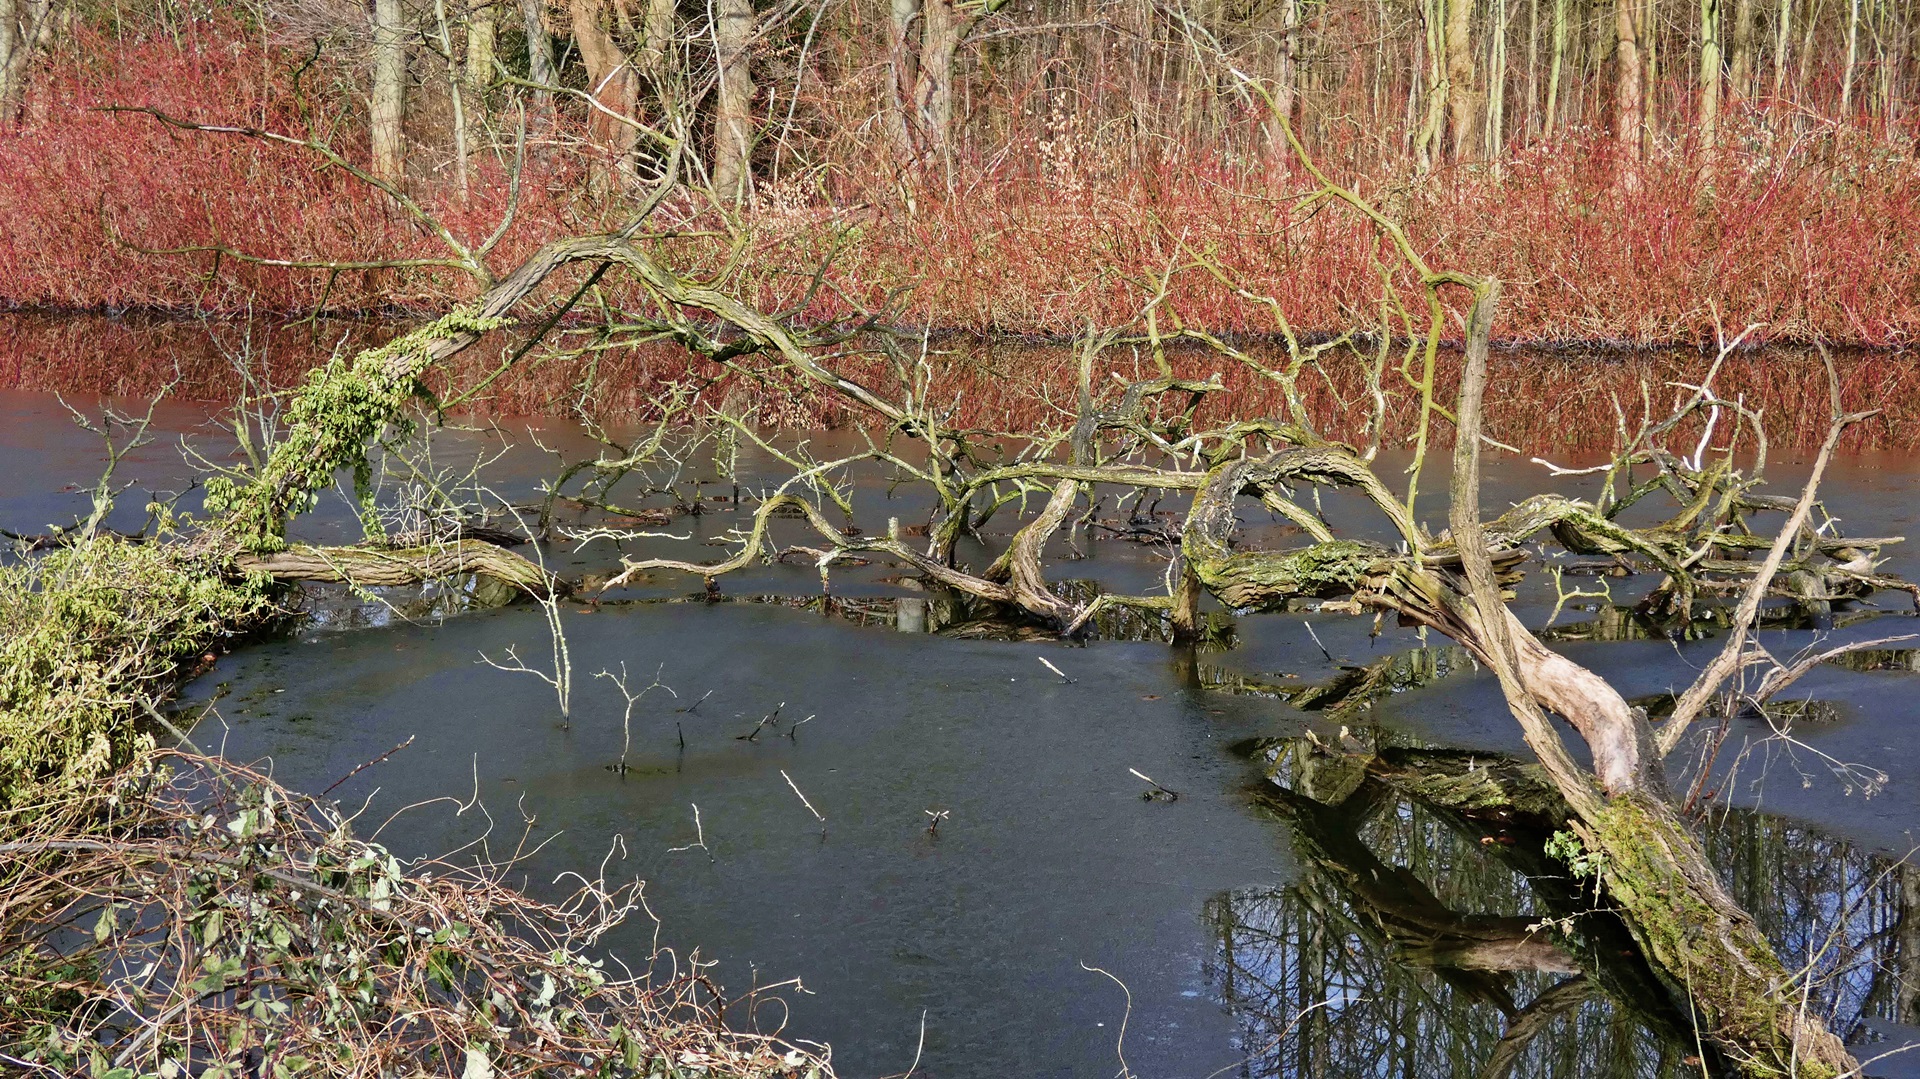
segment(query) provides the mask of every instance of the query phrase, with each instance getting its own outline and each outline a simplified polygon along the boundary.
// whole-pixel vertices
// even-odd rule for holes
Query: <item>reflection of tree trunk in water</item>
[[[1492,1004],[1511,1016],[1518,1010],[1502,979],[1491,975],[1519,970],[1571,974],[1581,971],[1572,955],[1545,934],[1531,929],[1536,918],[1458,913],[1443,903],[1414,872],[1384,862],[1359,836],[1361,826],[1383,808],[1386,790],[1378,784],[1366,784],[1332,806],[1303,797],[1291,798],[1287,813],[1299,853],[1336,875],[1352,906],[1391,944],[1402,961],[1430,969],[1470,997]]]
[[[1582,974],[1574,974],[1544,990],[1511,1018],[1507,1030],[1482,1068],[1481,1079],[1504,1079],[1512,1074],[1526,1048],[1558,1018],[1578,1008],[1592,997],[1594,990],[1588,979]]]
[[[1298,854],[1341,898],[1394,961],[1430,970],[1467,997],[1497,1007],[1509,1019],[1507,1032],[1486,1060],[1465,1060],[1459,1074],[1508,1075],[1530,1043],[1557,1016],[1601,991],[1642,1021],[1662,1041],[1691,1053],[1696,1042],[1685,1012],[1678,1010],[1622,925],[1595,896],[1591,882],[1575,880],[1542,852],[1548,835],[1563,824],[1567,808],[1539,768],[1496,755],[1444,750],[1339,750],[1306,738],[1281,742],[1273,776],[1276,786],[1262,797],[1285,817]],[[1530,918],[1463,914],[1443,904],[1417,875],[1384,861],[1361,836],[1372,819],[1392,819],[1410,802],[1457,840],[1459,849],[1433,849],[1435,859],[1457,871],[1470,850],[1525,879],[1540,914]],[[1523,971],[1569,976],[1518,1008],[1501,974]],[[1577,930],[1574,947],[1562,946],[1537,925],[1543,918],[1568,919]]]
[[[1899,967],[1897,999],[1894,1015],[1896,1022],[1920,1025],[1920,869],[1911,864],[1903,864],[1897,869],[1901,892]]]

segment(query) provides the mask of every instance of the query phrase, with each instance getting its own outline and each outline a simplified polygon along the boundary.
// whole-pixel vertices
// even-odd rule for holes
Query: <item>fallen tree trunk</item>
[[[1572,822],[1619,914],[1677,1000],[1697,1015],[1700,1027],[1742,1071],[1754,1076],[1832,1077],[1859,1071],[1846,1046],[1804,1007],[1804,998],[1764,935],[1725,890],[1694,833],[1666,795],[1664,771],[1643,713],[1633,712],[1606,681],[1541,646],[1501,603],[1482,533],[1478,502],[1481,415],[1487,376],[1487,346],[1498,283],[1488,282],[1476,295],[1459,401],[1451,520],[1465,570],[1465,594],[1451,598],[1476,632],[1461,641],[1490,660],[1511,708],[1554,785],[1572,809]],[[1593,753],[1593,777],[1574,767],[1544,710],[1550,709],[1573,721]]]
[[[298,545],[273,553],[240,553],[234,561],[240,570],[265,572],[277,580],[345,583],[361,587],[388,587],[418,584],[468,573],[484,574],[540,599],[568,594],[571,586],[535,563],[502,547],[472,539],[457,539],[428,545],[394,549],[367,546],[345,547],[318,547]]]
[[[1669,798],[1661,753],[1646,719],[1605,680],[1541,644],[1504,605],[1495,563],[1514,555],[1507,538],[1482,526],[1478,502],[1481,415],[1496,282],[1477,282],[1457,413],[1450,542],[1423,544],[1406,509],[1358,459],[1334,449],[1293,449],[1219,465],[1196,497],[1183,536],[1183,550],[1200,581],[1222,601],[1239,608],[1275,608],[1299,597],[1350,594],[1354,605],[1389,611],[1453,637],[1498,676],[1505,698],[1552,786],[1569,807],[1571,829],[1581,840],[1622,919],[1680,1006],[1738,1069],[1752,1076],[1833,1077],[1859,1068],[1840,1040],[1803,1007],[1801,992],[1765,937],[1722,886],[1694,833]],[[1406,553],[1334,539],[1289,551],[1235,550],[1234,500],[1246,494],[1266,498],[1293,481],[1359,489],[1408,541]],[[1591,771],[1576,763],[1547,713],[1567,720],[1583,738],[1594,762]]]

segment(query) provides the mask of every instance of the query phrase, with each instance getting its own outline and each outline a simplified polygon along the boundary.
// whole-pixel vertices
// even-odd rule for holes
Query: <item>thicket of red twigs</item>
[[[1514,341],[1705,342],[1716,327],[1764,323],[1760,338],[1904,345],[1920,328],[1920,162],[1887,138],[1809,121],[1794,129],[1760,110],[1734,118],[1726,151],[1711,164],[1688,154],[1655,156],[1625,185],[1602,132],[1578,131],[1499,163],[1445,168],[1423,178],[1343,175],[1339,146],[1320,149],[1330,171],[1396,213],[1434,264],[1494,274],[1506,281],[1500,335]],[[1177,268],[1169,312],[1215,331],[1270,331],[1269,315],[1192,262],[1204,257],[1246,289],[1277,298],[1298,326],[1315,331],[1378,323],[1384,253],[1364,222],[1331,207],[1301,212],[1289,197],[1310,187],[1296,166],[1231,164],[1204,147],[1173,147],[1147,162],[1090,138],[1026,152],[973,156],[907,177],[869,162],[836,162],[763,186],[747,216],[756,234],[740,282],[774,307],[803,295],[813,263],[832,248],[836,289],[820,291],[813,314],[836,315],[911,282],[903,322],[985,332],[1062,335],[1137,313],[1148,277]],[[362,124],[352,95],[293,75],[298,61],[210,24],[142,41],[90,39],[84,27],[37,78],[25,123],[0,133],[0,303],[21,306],[243,310],[433,309],[472,287],[460,274],[432,269],[325,272],[265,267],[205,252],[151,253],[216,245],[277,259],[432,257],[445,253],[380,194],[303,151],[176,129],[108,106],[148,106],[209,123],[243,123],[302,135],[319,131],[352,160],[364,155]],[[517,223],[493,259],[502,268],[544,240],[617,220],[621,207],[587,197],[576,154],[535,147]],[[417,168],[412,189],[458,235],[475,240],[492,230],[506,203],[506,149],[478,154],[471,196],[457,201],[444,169]],[[692,239],[675,254],[693,267],[716,266],[725,251]]]

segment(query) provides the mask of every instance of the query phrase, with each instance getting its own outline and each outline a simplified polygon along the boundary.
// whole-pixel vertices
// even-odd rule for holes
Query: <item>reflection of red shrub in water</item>
[[[287,387],[335,353],[379,344],[393,329],[384,323],[335,320],[292,323],[0,314],[0,387],[142,398],[173,382],[176,398],[226,403],[242,390],[233,360],[242,356],[277,387]],[[1703,357],[1689,349],[1597,356],[1505,349],[1492,357],[1494,384],[1502,389],[1487,402],[1490,435],[1533,454],[1606,449],[1614,437],[1615,400],[1637,424],[1643,385],[1654,395],[1655,409],[1704,371]],[[657,344],[593,356],[554,357],[493,384],[474,409],[495,416],[569,415],[584,400],[597,420],[618,425],[652,419],[669,384],[690,374],[716,378],[721,372],[676,346]],[[1056,421],[1071,404],[1078,362],[1071,348],[952,336],[931,342],[940,365],[936,393],[957,403],[955,424],[1017,431]],[[1717,391],[1762,411],[1775,447],[1810,449],[1825,435],[1826,382],[1818,357],[1803,351],[1772,349],[1730,360],[1716,382]],[[1886,415],[1852,428],[1844,445],[1851,450],[1920,448],[1920,353],[1851,353],[1835,357],[1847,402],[1885,408]],[[1365,375],[1350,355],[1333,353],[1326,375],[1306,378],[1303,395],[1318,427],[1330,437],[1358,439],[1365,416]],[[1218,371],[1227,389],[1210,397],[1199,418],[1279,414],[1284,404],[1273,387],[1196,349],[1173,349],[1168,356],[1181,374],[1201,378]],[[834,396],[775,383],[757,385],[752,396],[763,422],[790,427],[829,427],[851,420]],[[444,397],[476,384],[494,370],[513,338],[506,332],[468,350],[432,375],[433,389]],[[1400,436],[1410,430],[1418,398],[1390,384],[1389,430]],[[1130,378],[1140,372],[1130,352],[1115,349],[1102,358],[1102,367]],[[878,387],[890,384],[879,364],[847,363],[844,369]],[[1440,368],[1440,394],[1453,395],[1454,362],[1446,355]],[[1277,362],[1278,344],[1255,342],[1248,351]],[[734,384],[720,381],[708,393],[712,405],[725,401]],[[596,392],[579,391],[591,378]]]

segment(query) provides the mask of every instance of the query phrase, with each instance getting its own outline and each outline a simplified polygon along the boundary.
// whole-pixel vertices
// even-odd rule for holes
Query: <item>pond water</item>
[[[836,568],[828,597],[804,560],[723,577],[717,603],[690,577],[658,572],[631,589],[559,608],[573,672],[567,716],[548,683],[482,661],[550,663],[547,616],[530,604],[480,610],[467,594],[357,596],[316,588],[312,613],[285,636],[227,655],[182,696],[196,741],[360,809],[360,828],[408,856],[471,845],[540,895],[569,891],[564,873],[646,879],[649,911],[603,942],[630,965],[704,963],[739,1025],[829,1044],[844,1076],[1049,1076],[1700,1075],[1691,1041],[1537,837],[1496,820],[1450,817],[1371,780],[1335,806],[1316,801],[1300,738],[1354,738],[1394,753],[1526,754],[1492,680],[1438,641],[1363,619],[1306,611],[1216,620],[1208,645],[1176,649],[1124,619],[1087,646],[1017,640],[877,565]],[[1707,826],[1717,861],[1791,966],[1811,961],[1820,973],[1810,999],[1869,1058],[1920,1040],[1920,872],[1902,863],[1920,827],[1919,654],[1894,647],[1852,667],[1826,666],[1796,687],[1807,714],[1785,729],[1738,718],[1705,783],[1722,797]],[[33,533],[84,510],[100,448],[47,393],[0,390],[0,528]],[[1624,610],[1652,581],[1628,577],[1558,613],[1550,639],[1637,698],[1675,691],[1719,645],[1709,626],[1693,641],[1651,636]],[[1839,462],[1825,496],[1852,533],[1920,536],[1920,469],[1906,457],[1857,455]],[[169,403],[156,412],[156,440],[123,461],[117,525],[137,527],[145,492],[187,489],[180,437],[216,456],[229,446],[202,406]],[[1920,631],[1904,597],[1811,618],[1781,612],[1761,638],[1774,652]],[[1083,537],[1048,552],[1054,574],[1126,592],[1151,589],[1165,568],[1157,546]],[[712,561],[750,509],[710,482],[706,514],[679,517],[627,550]],[[495,492],[524,506],[558,466],[522,425],[487,473]],[[859,528],[925,519],[926,506],[869,473],[851,490]],[[1489,462],[1488,505],[1543,487],[1541,470],[1509,457]],[[608,572],[618,556],[609,545],[554,544],[543,557],[570,575]],[[1524,622],[1543,627],[1555,610],[1553,577],[1533,568],[1514,607]],[[1492,974],[1448,961],[1461,942],[1514,942],[1520,956]],[[352,538],[344,501],[335,498],[300,526],[314,539]],[[456,471],[496,436],[450,433],[434,459]],[[784,475],[781,462],[748,452],[737,478],[751,492]],[[535,432],[548,449],[588,452],[580,432],[552,425]],[[1919,1052],[1881,1057],[1870,1074],[1920,1075]],[[631,689],[661,682],[630,709],[609,678],[624,667]],[[1907,544],[1887,569],[1920,577],[1920,544]],[[1328,504],[1336,523],[1368,529],[1357,508]],[[822,432],[809,448],[825,458],[849,436]],[[1805,465],[1775,465],[1784,487]]]

